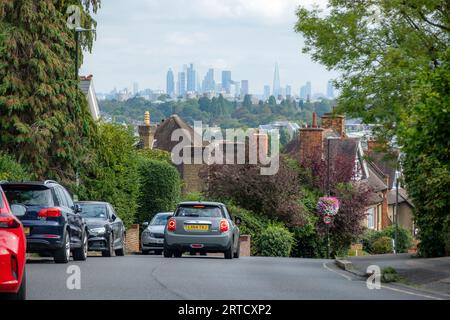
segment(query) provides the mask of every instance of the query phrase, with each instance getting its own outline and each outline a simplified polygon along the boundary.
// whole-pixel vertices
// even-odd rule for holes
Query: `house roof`
[[[161,124],[159,124],[155,132],[154,139],[155,139],[154,146],[155,148],[171,152],[174,147],[181,141],[181,137],[179,141],[172,141],[172,134],[175,130],[180,129],[184,130],[184,139],[188,140],[189,144],[193,145],[194,141],[193,142],[194,134],[194,129],[187,124],[182,118],[175,114],[164,120]],[[198,141],[202,141],[200,136]]]
[[[90,112],[94,120],[98,120],[100,117],[100,112],[96,95],[93,83],[93,77],[94,76],[90,75],[88,76],[84,76],[80,77],[79,87],[80,89],[85,95],[89,106]]]
[[[369,175],[367,180],[369,185],[374,192],[379,192],[388,189],[388,187],[385,182],[384,180],[383,173],[375,164],[369,161],[366,161]]]
[[[368,160],[374,164],[381,172],[389,177],[389,189],[393,188],[393,184],[395,180],[396,164],[396,160],[398,157],[398,150],[391,150],[387,152],[373,151],[368,151],[367,156]]]
[[[402,188],[399,188],[399,203],[406,203],[413,207],[413,203],[410,201],[408,196],[406,190]],[[396,201],[396,189],[391,189],[388,193],[388,197],[387,195],[389,205],[395,205]]]

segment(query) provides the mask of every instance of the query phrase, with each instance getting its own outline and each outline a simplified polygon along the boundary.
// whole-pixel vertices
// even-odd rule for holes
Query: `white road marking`
[[[409,291],[401,289],[395,288],[385,285],[381,285],[381,288],[387,289],[393,291],[402,293],[421,297],[429,299],[438,300],[444,300],[444,299],[437,297]],[[323,266],[324,268],[339,275],[343,277],[349,281],[352,281],[352,277],[349,276],[341,273],[328,267],[324,261]]]

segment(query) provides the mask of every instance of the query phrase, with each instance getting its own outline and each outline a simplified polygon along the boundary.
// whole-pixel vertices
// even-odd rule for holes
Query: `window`
[[[177,211],[176,216],[185,217],[200,217],[219,218],[223,217],[222,209],[216,206],[195,205],[193,206],[186,206],[180,207]]]
[[[21,204],[27,206],[47,206],[51,205],[51,193],[49,189],[35,188],[27,186],[8,187],[4,190],[6,196],[8,200],[11,205],[16,204]]]
[[[374,229],[375,227],[375,208],[372,207],[367,210],[367,227],[370,229]]]
[[[101,204],[80,204],[81,209],[82,207],[81,215],[85,218],[92,218],[105,220],[108,219],[107,211],[107,207],[105,205]]]
[[[55,187],[54,190],[56,194],[59,204],[62,207],[68,207],[68,204],[65,197],[63,192],[61,188],[59,187]]]

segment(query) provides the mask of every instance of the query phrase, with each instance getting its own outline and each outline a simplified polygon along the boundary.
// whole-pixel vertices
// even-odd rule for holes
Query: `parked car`
[[[81,214],[86,221],[89,233],[88,242],[89,251],[101,251],[103,257],[110,257],[114,255],[114,253],[118,256],[125,256],[125,236],[126,232],[123,221],[119,218],[112,205],[106,202],[80,201],[82,202],[77,202],[81,210]]]
[[[26,298],[26,274],[25,270],[26,254],[26,241],[23,226],[15,215],[19,216],[25,214],[26,208],[19,205],[13,205],[10,207],[6,197],[1,187],[0,188],[0,298],[23,300]]]
[[[202,253],[217,252],[223,252],[226,259],[239,258],[240,251],[239,228],[235,223],[230,213],[224,204],[215,202],[183,202],[178,205],[173,217],[168,220],[164,235],[164,257],[180,257],[185,252],[198,252]]]
[[[164,230],[166,225],[169,218],[173,216],[173,212],[165,212],[163,213],[157,213],[152,219],[149,224],[148,222],[143,223],[144,230],[141,236],[141,250],[143,254],[147,254],[151,251],[158,255],[162,254],[163,249],[164,239]]]
[[[88,249],[88,237],[87,226],[84,220],[80,214],[80,209],[78,205],[74,204],[72,198],[66,189],[55,181],[49,180],[43,182],[3,182],[1,185],[10,204],[13,205],[24,205],[26,209],[25,215],[18,217],[23,225],[27,241],[27,252],[41,254],[45,256],[53,256],[56,263],[68,263],[71,252],[74,260],[86,260]]]

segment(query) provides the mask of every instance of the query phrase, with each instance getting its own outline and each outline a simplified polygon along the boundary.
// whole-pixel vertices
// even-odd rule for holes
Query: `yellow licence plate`
[[[209,226],[207,225],[185,225],[185,230],[190,231],[207,231],[209,230]]]
[[[25,227],[23,228],[24,232],[25,235],[29,235],[30,233],[30,228],[29,227]]]

